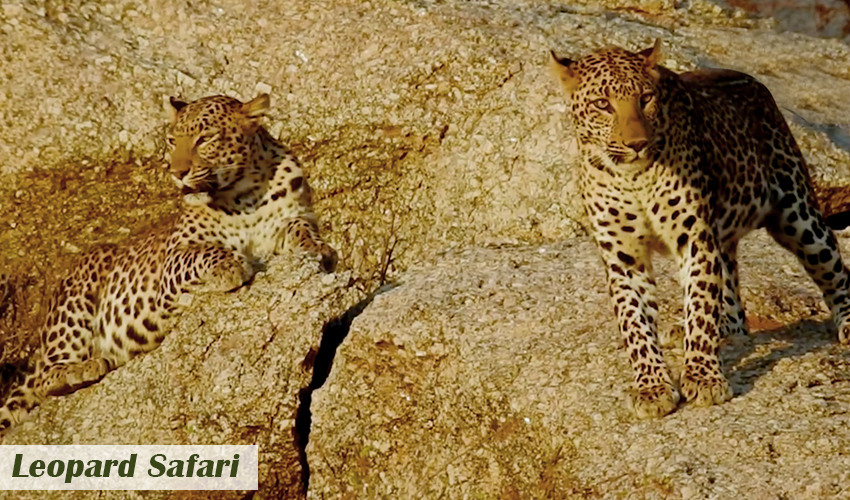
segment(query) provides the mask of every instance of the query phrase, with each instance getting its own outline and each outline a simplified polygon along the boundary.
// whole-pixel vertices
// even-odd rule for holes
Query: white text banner
[[[122,446],[88,445],[47,446],[35,445],[25,446],[0,446],[0,490],[241,490],[252,491],[258,489],[258,447],[254,445],[173,445]]]

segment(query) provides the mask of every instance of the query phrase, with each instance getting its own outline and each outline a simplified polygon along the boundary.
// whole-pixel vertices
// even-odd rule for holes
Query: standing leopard
[[[19,382],[0,409],[0,435],[48,397],[66,394],[100,380],[106,373],[159,346],[189,293],[200,291],[224,292],[237,289],[253,277],[254,270],[285,249],[316,255],[325,271],[334,271],[338,254],[319,237],[308,184],[297,160],[261,126],[260,121],[271,101],[265,93],[246,103],[227,96],[206,97],[188,104],[170,99],[171,124],[168,139],[171,149],[171,173],[184,195],[182,213],[172,222],[122,246],[101,246],[86,254],[63,280],[51,300],[31,372],[17,377]]]
[[[617,47],[600,49],[575,62],[552,54],[552,65],[569,98],[580,154],[578,184],[593,234],[607,270],[610,296],[635,377],[628,401],[639,418],[664,416],[674,410],[682,397],[700,406],[720,404],[733,397],[718,356],[718,341],[727,334],[747,332],[739,296],[736,254],[738,241],[751,230],[764,227],[780,245],[794,253],[821,290],[833,316],[841,343],[850,341],[848,274],[832,233],[817,205],[805,161],[787,124],[768,89],[751,76],[730,70],[706,70],[677,74],[659,65],[660,42],[636,54]],[[678,261],[685,305],[684,369],[676,386],[660,353],[656,332],[658,310],[650,256],[655,250],[672,253]]]

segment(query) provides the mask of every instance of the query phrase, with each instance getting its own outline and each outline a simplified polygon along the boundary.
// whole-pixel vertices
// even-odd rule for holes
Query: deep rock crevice
[[[312,377],[310,383],[299,391],[299,404],[296,410],[295,423],[293,430],[294,440],[300,461],[303,493],[306,494],[309,486],[310,474],[309,464],[307,459],[306,448],[309,442],[312,420],[311,405],[313,392],[324,385],[330,374],[337,350],[349,333],[353,320],[363,312],[376,296],[396,287],[398,284],[387,284],[380,287],[340,315],[326,322],[323,327],[320,344],[317,352],[311,351],[305,359],[304,364],[308,365],[312,364]]]

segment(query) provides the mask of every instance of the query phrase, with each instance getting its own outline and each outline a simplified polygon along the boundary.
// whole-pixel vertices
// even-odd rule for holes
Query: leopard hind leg
[[[848,286],[850,282],[847,269],[843,261],[833,233],[826,223],[822,214],[811,196],[810,191],[804,187],[802,196],[789,192],[782,194],[775,212],[768,221],[767,228],[772,237],[782,246],[796,255],[810,276],[821,290],[825,301],[832,313],[834,322],[837,328],[839,341],[845,344],[850,343],[850,298],[848,298]]]
[[[81,362],[69,363],[59,363],[49,366],[42,375],[39,382],[38,391],[45,396],[58,396],[65,395],[98,382],[110,371],[114,369],[114,364],[103,358],[92,358]]]
[[[91,360],[92,352],[91,346],[100,284],[100,280],[91,277],[107,272],[112,266],[115,255],[115,246],[102,246],[83,257],[72,272],[61,281],[50,303],[41,336],[41,345],[36,354],[33,368],[11,392],[0,412],[0,433],[14,425],[20,423],[33,408],[41,404],[48,396],[66,394],[97,381],[106,373],[99,362]]]

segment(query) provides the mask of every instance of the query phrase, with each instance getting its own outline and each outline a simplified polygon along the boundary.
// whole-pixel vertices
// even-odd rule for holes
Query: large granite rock
[[[850,177],[850,141],[842,125],[850,114],[850,48],[840,42],[772,31],[766,22],[750,20],[703,0],[689,2],[604,0],[569,4],[539,0],[443,1],[421,0],[332,0],[261,2],[222,0],[207,2],[114,0],[49,2],[9,0],[0,11],[4,81],[0,99],[0,170],[12,182],[11,174],[88,157],[94,169],[103,158],[132,154],[137,158],[160,157],[164,146],[162,99],[171,94],[191,99],[221,92],[247,99],[264,90],[272,94],[269,128],[293,146],[307,164],[331,242],[340,249],[343,264],[365,280],[387,268],[392,273],[441,249],[472,244],[552,241],[581,234],[582,211],[577,206],[569,165],[572,139],[563,94],[546,67],[550,48],[575,57],[602,45],[615,44],[634,49],[647,46],[657,37],[664,39],[664,64],[679,71],[704,66],[726,66],[753,74],[766,83],[788,115],[818,178],[831,185]],[[11,227],[7,245],[16,253],[24,239]]]
[[[632,378],[608,298],[603,267],[591,243],[582,240],[558,245],[472,249],[441,256],[404,274],[399,287],[376,298],[355,321],[335,357],[328,381],[312,397],[312,427],[306,453],[310,468],[310,499],[636,498],[810,499],[850,497],[850,349],[838,345],[823,321],[826,310],[815,287],[796,260],[761,232],[746,239],[742,249],[742,291],[753,334],[726,339],[721,351],[736,397],[724,405],[707,408],[682,407],[662,420],[639,421],[626,409],[624,393]],[[682,298],[669,262],[660,262],[660,303],[667,326],[678,317]],[[675,372],[681,368],[682,350],[673,348],[668,357]],[[844,255],[850,255],[850,244],[844,240]]]
[[[328,279],[278,263],[249,289],[232,295],[200,298],[162,348],[129,364],[87,390],[47,403],[10,438],[11,442],[151,443],[260,442],[265,495],[300,495],[302,462],[291,435],[298,391],[321,383],[326,366],[313,379],[299,368],[330,319],[329,347],[345,333],[361,292],[417,263],[398,290],[385,294],[358,319],[324,388],[314,394],[315,425],[309,451],[312,492],[317,498],[422,497],[524,497],[709,495],[724,498],[743,492],[750,498],[847,495],[844,354],[818,326],[783,327],[821,306],[795,265],[773,249],[750,245],[749,310],[758,327],[780,330],[730,342],[725,352],[739,397],[725,406],[704,410],[685,409],[659,422],[633,422],[617,401],[627,378],[595,255],[586,243],[470,250],[484,245],[551,244],[583,233],[570,167],[572,147],[565,99],[545,67],[549,48],[574,57],[607,43],[635,49],[663,37],[666,66],[678,70],[720,65],[751,73],[766,83],[787,115],[818,181],[834,185],[850,177],[850,71],[846,44],[771,31],[769,21],[753,21],[703,0],[602,0],[567,4],[542,0],[386,0],[244,1],[113,0],[52,2],[9,0],[0,7],[0,124],[0,252],[3,257],[27,255],[40,224],[6,219],[8,206],[36,208],[42,196],[19,179],[32,169],[57,167],[95,172],[114,160],[131,170],[123,198],[107,186],[91,198],[137,209],[136,184],[158,194],[161,188],[144,183],[162,161],[165,118],[161,104],[168,94],[191,99],[220,92],[243,98],[270,91],[273,102],[268,124],[306,161],[329,242],[341,251],[341,273]],[[128,223],[109,220],[102,232],[70,234],[62,249],[122,235]],[[87,225],[86,213],[61,210],[65,227]],[[50,191],[68,201],[82,192],[62,186]],[[162,188],[163,207],[177,195]],[[144,219],[157,210],[148,207],[132,217]],[[675,308],[669,286],[665,305]],[[802,328],[809,336],[785,335]],[[452,248],[440,261],[431,256]]]

